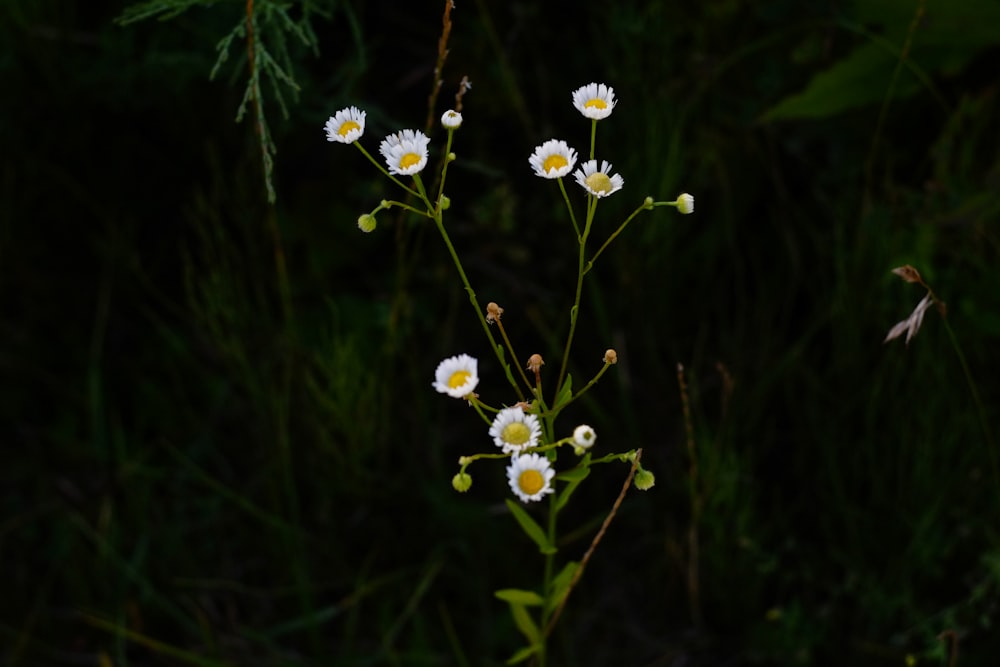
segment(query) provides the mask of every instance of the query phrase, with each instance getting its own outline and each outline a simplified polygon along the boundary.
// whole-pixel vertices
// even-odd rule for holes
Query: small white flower
[[[676,201],[678,211],[683,214],[690,214],[694,212],[694,196],[684,193],[679,195]]]
[[[536,147],[528,162],[533,168],[536,175],[549,179],[561,178],[569,173],[577,162],[577,152],[561,140],[551,139]]]
[[[536,446],[541,435],[541,427],[538,419],[535,415],[525,414],[520,405],[509,408],[504,408],[497,414],[489,431],[489,435],[493,437],[496,445],[502,448],[503,453],[517,453],[525,449]]]
[[[597,197],[605,197],[622,189],[624,182],[623,178],[618,174],[610,175],[613,166],[606,161],[602,161],[600,169],[596,160],[589,160],[573,173],[576,181],[591,194]]]
[[[572,95],[574,105],[585,117],[595,120],[599,120],[609,116],[617,103],[613,89],[605,84],[590,83],[574,91]]]
[[[461,126],[463,119],[462,114],[453,110],[448,110],[442,115],[441,120],[443,126],[447,129],[456,129]]]
[[[457,398],[463,398],[472,393],[478,383],[478,363],[476,359],[466,354],[462,354],[444,360],[438,365],[435,374],[434,388],[439,392]]]
[[[340,110],[326,121],[324,128],[326,132],[328,141],[349,144],[357,140],[362,136],[365,126],[366,112],[360,110],[356,107],[352,106]]]
[[[419,173],[427,164],[429,138],[420,131],[406,129],[386,137],[380,144],[380,152],[386,160],[390,174],[411,175]]]
[[[524,502],[539,501],[545,495],[553,492],[552,481],[555,475],[555,471],[546,457],[535,453],[512,457],[511,462],[507,469],[509,484],[514,493]]]
[[[583,449],[589,449],[596,442],[596,433],[593,428],[587,425],[580,425],[573,431],[573,439],[576,447]]]

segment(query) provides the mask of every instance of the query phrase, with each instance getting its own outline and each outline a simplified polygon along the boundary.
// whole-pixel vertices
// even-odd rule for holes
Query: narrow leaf
[[[566,379],[558,394],[552,409],[557,410],[562,405],[568,402],[572,397],[572,376],[568,374],[567,375]]]
[[[510,602],[510,611],[515,624],[531,645],[537,644],[539,639],[539,631],[535,622],[524,606]]]
[[[555,553],[555,548],[549,543],[544,531],[530,516],[527,512],[511,499],[506,499],[507,506],[524,531],[539,547],[543,554]]]
[[[494,592],[497,598],[513,604],[518,604],[526,606],[541,606],[545,600],[536,592],[522,589],[502,589]]]
[[[556,577],[552,581],[547,603],[547,611],[550,612],[559,606],[568,593],[570,585],[576,572],[579,567],[579,563],[575,561],[569,561],[562,569]]]
[[[591,470],[589,467],[580,467],[560,474],[566,474],[567,477],[570,477],[569,482],[559,494],[556,503],[556,511],[560,511],[568,501],[570,497],[582,481],[590,474]],[[572,477],[566,473],[575,473]]]
[[[526,646],[518,651],[506,661],[506,664],[511,665],[517,664],[523,662],[533,655],[538,651],[539,646]]]

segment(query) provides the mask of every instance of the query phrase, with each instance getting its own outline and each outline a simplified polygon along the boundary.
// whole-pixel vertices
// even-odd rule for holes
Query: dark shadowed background
[[[533,175],[526,161],[536,145],[556,136],[585,152],[590,126],[570,105],[570,91],[593,80],[613,85],[620,104],[599,126],[597,153],[625,177],[625,189],[600,204],[600,239],[645,198],[695,194],[697,211],[689,217],[661,208],[639,215],[588,277],[570,371],[588,379],[610,346],[622,359],[559,425],[592,424],[604,453],[641,447],[656,488],[628,494],[551,639],[554,666],[990,665],[1000,651],[999,410],[1000,262],[1000,6],[987,0],[621,2],[617,3],[458,0],[434,119],[451,106],[462,75],[472,80],[449,174],[447,224],[481,300],[502,304],[505,324],[523,359],[537,351],[557,365],[573,293],[576,250],[557,187]],[[371,235],[358,232],[356,218],[399,194],[354,147],[326,142],[322,123],[338,109],[355,104],[369,113],[363,144],[373,154],[385,133],[426,123],[444,3],[346,0],[142,3],[7,0],[0,9],[0,300],[0,470],[0,662],[11,665],[428,665],[500,665],[522,642],[495,590],[539,581],[541,561],[502,504],[508,495],[501,465],[476,464],[467,495],[450,488],[458,456],[494,447],[470,409],[430,389],[439,360],[463,352],[480,358],[483,396],[501,403],[503,380],[434,226],[391,210]],[[608,465],[586,481],[565,515],[561,558],[579,559],[620,490],[626,469]],[[907,317],[925,292],[890,273],[903,263],[915,266],[947,306],[947,322],[932,308],[914,340],[881,344],[890,326]],[[275,167],[266,180],[254,97],[240,123],[234,122],[251,73],[245,25],[253,6],[256,73]],[[694,431],[688,450],[676,364],[685,366]],[[431,165],[445,135],[432,130]]]

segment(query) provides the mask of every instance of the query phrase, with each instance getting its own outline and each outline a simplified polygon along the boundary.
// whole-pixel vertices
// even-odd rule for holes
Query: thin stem
[[[643,203],[627,217],[615,232],[611,234],[608,238],[590,259],[584,269],[584,273],[589,272],[598,258],[602,253],[624,230],[627,225],[643,210],[649,208],[648,204]]]
[[[587,215],[583,234],[579,237],[578,268],[574,303],[570,311],[570,325],[556,386],[555,391],[560,393],[567,371],[570,351],[575,333],[579,306],[581,300],[584,272],[584,262],[587,239],[596,208],[596,198],[591,195],[588,200]]]
[[[500,332],[510,356],[511,361],[517,369],[522,379],[530,391],[532,389],[532,385],[529,381],[517,357],[513,347],[507,335],[501,320],[498,317],[495,322]]]
[[[570,201],[562,178],[558,178],[558,183],[569,213],[578,241],[581,237],[581,233],[576,218],[573,207]]]
[[[639,466],[642,454],[642,449],[638,448],[635,453],[631,468],[622,488],[611,509],[591,543],[576,569],[564,595],[559,605],[548,619],[543,636],[548,637],[551,633],[567,602],[570,594],[581,578],[588,563],[605,534],[610,524],[615,517],[634,478]]]
[[[688,588],[689,606],[693,624],[698,628],[703,624],[700,604],[699,567],[699,529],[702,500],[698,491],[698,463],[695,445],[689,398],[682,364],[677,364],[677,380],[681,396],[687,448],[690,465],[688,479],[688,490],[691,513],[688,535]]]
[[[478,300],[452,242],[443,224],[442,211],[436,210],[434,216],[434,221],[454,263],[467,293],[487,337],[490,342],[490,346],[502,367],[505,363],[502,354],[502,347],[497,344],[490,327],[485,317],[483,308],[479,305]],[[519,385],[512,381],[511,383],[520,401],[524,401],[524,396]]]
[[[388,178],[404,190],[414,196],[418,197],[422,196],[418,192],[412,189],[407,186],[393,175],[385,168],[356,140],[354,144],[379,171]]]

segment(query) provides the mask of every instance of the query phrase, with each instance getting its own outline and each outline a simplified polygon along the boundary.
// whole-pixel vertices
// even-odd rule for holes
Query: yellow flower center
[[[471,373],[465,370],[460,370],[453,373],[448,380],[448,386],[453,389],[463,386],[471,375]]]
[[[561,154],[553,154],[545,159],[542,165],[544,171],[547,173],[554,170],[558,170],[567,166],[569,161]]]
[[[604,100],[599,98],[595,98],[590,100],[585,103],[584,107],[589,108],[593,107],[599,109],[603,109],[607,108],[607,104]]]
[[[512,445],[523,445],[530,441],[531,434],[531,430],[527,425],[522,422],[512,422],[503,428],[501,436],[504,441]]]
[[[527,495],[533,495],[541,491],[544,485],[544,480],[543,475],[537,470],[533,469],[529,469],[522,472],[519,477],[518,482],[520,489]]]
[[[416,164],[421,160],[421,156],[415,153],[405,153],[400,160],[400,168],[405,169],[410,167]]]
[[[599,172],[594,173],[585,178],[585,182],[589,188],[595,192],[602,193],[607,193],[611,191],[612,187],[612,181],[606,174]]]
[[[360,126],[357,122],[349,120],[342,124],[338,131],[338,134],[343,137],[345,137],[351,132],[355,130],[359,130]]]

